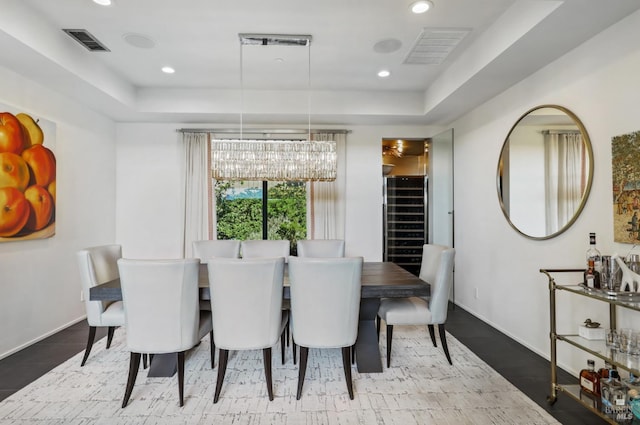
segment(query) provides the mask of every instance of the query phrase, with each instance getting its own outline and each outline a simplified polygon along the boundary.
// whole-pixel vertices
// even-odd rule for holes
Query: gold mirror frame
[[[593,151],[589,136],[584,126],[578,117],[572,112],[566,108],[558,105],[548,104],[544,104],[533,108],[524,113],[511,128],[504,142],[500,152],[496,176],[497,194],[501,209],[510,226],[524,237],[535,240],[545,240],[558,236],[567,230],[576,221],[583,209],[590,193],[593,179]],[[505,189],[504,179],[505,169],[505,162],[509,163],[508,156],[511,144],[517,142],[510,139],[518,126],[523,124],[523,120],[535,116],[535,112],[547,108],[551,108],[563,113],[574,122],[573,123],[581,135],[585,153],[584,159],[588,162],[587,173],[580,203],[569,220],[565,224],[560,226],[557,230],[547,234],[539,235],[528,234],[527,231],[520,228],[513,222],[508,209],[505,205],[503,193]],[[543,199],[544,206],[546,210],[546,201]],[[508,173],[514,172],[509,169]]]

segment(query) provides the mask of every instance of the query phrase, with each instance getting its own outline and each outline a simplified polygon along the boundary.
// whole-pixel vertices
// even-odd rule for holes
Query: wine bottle
[[[590,233],[589,236],[590,244],[589,242],[589,247],[586,252],[586,261],[588,266],[589,260],[593,260],[594,264],[594,268],[597,272],[602,273],[602,259],[600,251],[596,248],[596,233]]]

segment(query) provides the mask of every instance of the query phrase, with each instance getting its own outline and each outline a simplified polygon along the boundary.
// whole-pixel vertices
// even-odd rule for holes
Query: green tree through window
[[[302,182],[269,182],[265,186],[262,182],[250,181],[233,182],[227,181],[215,181],[214,186],[216,205],[217,227],[217,239],[237,239],[241,240],[256,239],[263,239],[263,221],[267,220],[267,239],[278,240],[276,239],[290,240],[293,254],[297,253],[295,249],[298,240],[306,238],[306,184]],[[263,199],[266,195],[267,211],[263,210]],[[262,189],[267,186],[266,194]]]

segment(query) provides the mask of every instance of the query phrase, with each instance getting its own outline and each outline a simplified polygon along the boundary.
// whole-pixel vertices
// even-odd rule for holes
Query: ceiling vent
[[[424,28],[403,63],[406,64],[432,64],[436,65],[442,63],[446,58],[471,30],[464,28]]]
[[[110,50],[85,29],[63,29],[63,31],[87,49],[92,52],[109,52]]]

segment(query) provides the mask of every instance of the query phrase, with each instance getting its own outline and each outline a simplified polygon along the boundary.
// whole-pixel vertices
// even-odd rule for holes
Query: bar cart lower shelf
[[[561,392],[573,399],[595,414],[609,423],[614,424],[626,424],[635,425],[640,424],[640,420],[634,418],[632,413],[627,409],[621,409],[617,411],[603,409],[600,398],[590,395],[582,391],[579,385],[564,385],[556,384],[556,393]],[[550,395],[548,400],[551,405],[557,401],[557,396],[552,400]]]
[[[637,376],[640,376],[640,356],[626,355],[606,348],[604,341],[586,339],[574,334],[558,334],[556,324],[556,292],[561,291],[598,300],[609,305],[609,328],[613,329],[617,328],[616,308],[619,307],[640,312],[640,301],[629,301],[629,297],[617,297],[597,292],[587,291],[579,285],[558,285],[553,275],[557,273],[582,273],[584,269],[540,269],[540,272],[547,276],[549,284],[550,320],[550,352],[551,374],[551,393],[546,400],[551,404],[556,403],[559,392],[565,394],[579,403],[610,424],[640,424],[640,419],[636,418],[628,406],[610,408],[602,405],[600,398],[583,392],[578,384],[572,385],[558,384],[557,379],[557,345],[559,341],[565,343],[610,363],[613,368],[625,370]]]

